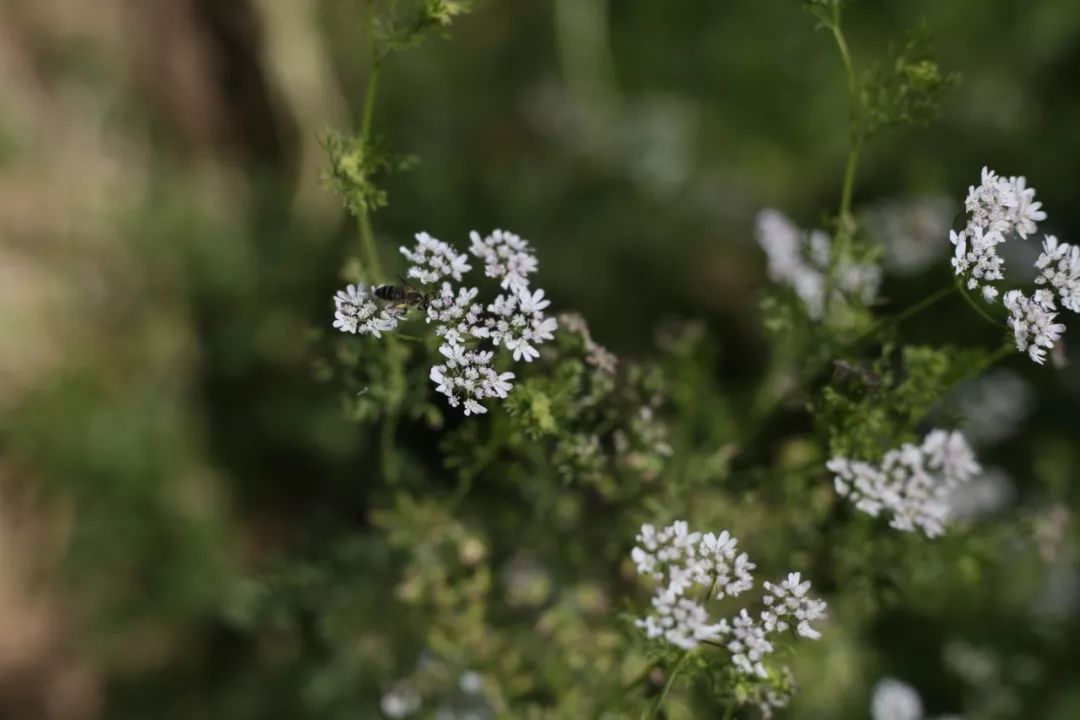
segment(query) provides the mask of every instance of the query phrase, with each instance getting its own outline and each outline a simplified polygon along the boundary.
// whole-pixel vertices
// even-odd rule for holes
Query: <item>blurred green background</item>
[[[373,429],[347,421],[335,386],[313,379],[312,328],[328,329],[342,268],[358,251],[353,223],[319,182],[322,126],[355,127],[368,69],[361,0],[3,0],[0,4],[0,628],[0,716],[14,718],[377,717],[367,686],[346,715],[318,703],[353,680],[315,673],[327,649],[305,639],[319,619],[305,616],[287,632],[244,633],[231,621],[236,585],[283,553],[302,557],[337,532],[367,528],[376,467]],[[395,57],[386,68],[374,124],[396,150],[417,154],[420,166],[388,182],[390,206],[373,217],[385,264],[416,230],[461,243],[470,229],[510,228],[533,241],[541,261],[539,280],[558,309],[583,312],[597,340],[622,357],[648,354],[658,325],[670,317],[701,318],[721,351],[712,373],[737,403],[749,397],[768,357],[757,302],[766,281],[752,223],[761,207],[778,207],[809,228],[835,209],[847,146],[845,90],[835,50],[794,0],[482,0],[444,37]],[[849,7],[846,32],[863,68],[924,20],[945,69],[963,76],[933,127],[895,132],[868,147],[857,178],[855,204],[887,241],[886,308],[902,308],[949,280],[947,229],[983,165],[1029,178],[1050,217],[1043,228],[1067,241],[1080,239],[1076,178],[1080,162],[1080,3],[1057,0],[865,0]],[[997,648],[1026,713],[976,716],[1080,718],[1075,527],[1079,384],[1076,366],[1038,368],[1019,358],[1008,362],[1030,390],[1031,407],[1018,433],[982,448],[981,459],[1010,473],[1016,498],[1055,539],[1054,620],[1047,628],[1019,624],[1002,587],[1010,574],[985,578],[977,595],[949,599],[946,616],[894,613],[865,642],[878,668],[919,686],[929,706],[956,710],[960,691],[936,648],[951,624]],[[866,718],[871,675],[839,679],[821,669],[802,680],[818,698],[798,717]],[[917,341],[991,344],[998,336],[956,301],[905,328]],[[357,568],[344,547],[334,591],[354,593],[358,613],[376,614],[391,600],[389,587]],[[398,442],[417,458],[435,457],[438,434],[404,425]],[[1069,357],[1080,353],[1073,327],[1064,337]]]

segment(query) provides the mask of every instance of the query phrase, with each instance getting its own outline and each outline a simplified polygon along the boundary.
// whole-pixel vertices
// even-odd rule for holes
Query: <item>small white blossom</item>
[[[427,323],[436,323],[436,334],[444,338],[446,342],[452,345],[461,345],[471,338],[488,337],[488,332],[482,323],[483,305],[473,302],[479,293],[478,288],[462,286],[457,289],[456,296],[453,287],[449,282],[444,282],[438,293],[430,299],[427,309]]]
[[[415,235],[418,244],[412,249],[401,246],[399,251],[413,264],[407,271],[407,276],[415,279],[424,284],[431,284],[448,277],[460,282],[464,273],[471,269],[466,254],[457,254],[449,244],[435,238],[424,232]]]
[[[737,552],[737,540],[726,531],[719,534],[690,532],[685,521],[677,521],[671,525],[658,531],[650,524],[643,525],[637,539],[639,544],[630,552],[639,573],[650,575],[658,581],[668,577],[668,588],[679,594],[696,585],[706,588],[715,586],[716,597],[735,596],[752,588],[753,582],[751,572],[755,567],[746,554]]]
[[[647,638],[662,638],[667,642],[684,650],[694,649],[701,641],[718,639],[722,629],[721,625],[711,623],[709,614],[700,603],[669,590],[664,590],[655,595],[652,602],[655,613],[645,618],[636,621],[636,625],[645,631]]]
[[[527,287],[510,294],[500,294],[487,309],[490,315],[485,322],[488,335],[496,346],[502,345],[512,352],[515,361],[523,359],[528,362],[540,356],[536,346],[553,339],[553,334],[558,326],[556,319],[544,316],[543,309],[549,305],[549,301],[543,298],[543,289],[532,294]]]
[[[872,714],[873,720],[923,720],[923,709],[921,699],[917,691],[910,686],[894,678],[884,678],[875,685],[872,702]]]
[[[1004,279],[1004,263],[998,252],[998,246],[1014,236],[1024,238],[1036,232],[1038,223],[1047,217],[1040,204],[1034,200],[1035,190],[1027,187],[1024,177],[1003,177],[984,166],[980,185],[970,187],[965,202],[968,219],[967,226],[960,232],[950,231],[950,240],[954,246],[954,256],[951,262],[957,275],[966,276],[966,286],[970,291],[980,287],[983,298],[988,303],[995,302],[1000,292],[992,283]]]
[[[478,300],[479,288],[467,285],[455,286],[472,269],[467,254],[457,253],[452,246],[423,232],[417,234],[414,248],[400,247],[401,252],[411,264],[405,273],[423,285],[441,283],[437,289],[409,293],[407,303],[375,302],[362,286],[351,285],[336,294],[334,327],[346,333],[379,335],[395,329],[411,308],[419,306],[441,341],[440,352],[446,360],[431,367],[429,374],[438,392],[446,395],[452,407],[462,407],[466,415],[486,413],[483,401],[490,398],[505,399],[512,386],[513,372],[498,373],[492,368],[495,352],[504,347],[516,361],[539,358],[538,346],[553,339],[559,321],[544,314],[551,303],[542,289],[530,289],[528,276],[537,271],[538,263],[527,242],[512,233],[497,230],[485,239],[473,232],[471,252],[484,261],[487,275],[500,278],[504,291],[489,306]],[[586,337],[587,362],[607,372],[614,372],[615,357]],[[482,349],[488,342],[495,347],[489,350]]]
[[[755,567],[746,554],[738,552],[736,539],[726,531],[718,534],[691,531],[685,521],[676,521],[660,530],[650,524],[642,525],[631,555],[639,574],[650,576],[659,583],[652,601],[652,614],[635,622],[649,638],[658,638],[687,651],[706,641],[726,648],[736,671],[748,677],[769,681],[770,673],[763,660],[774,651],[772,635],[793,627],[800,636],[814,639],[821,636],[809,623],[825,617],[826,603],[809,596],[810,581],[802,581],[799,573],[792,573],[779,585],[765,582],[764,608],[757,617],[744,607],[733,618],[714,621],[704,604],[710,600],[741,595],[753,587],[752,571]],[[774,692],[770,697],[758,697],[761,706],[782,707],[788,697]],[[691,599],[691,593],[704,599]]]
[[[810,581],[802,581],[799,572],[789,574],[779,586],[769,582],[763,583],[767,593],[762,600],[766,607],[762,614],[762,620],[766,630],[785,631],[792,623],[796,628],[796,632],[801,636],[816,640],[822,635],[809,624],[825,616],[826,602],[807,596],[811,585]]]
[[[496,230],[484,238],[474,231],[470,233],[471,246],[470,251],[473,255],[484,262],[486,276],[499,279],[503,289],[522,290],[529,287],[528,276],[537,270],[538,262],[528,242],[515,234],[501,230]]]
[[[1047,349],[1052,349],[1065,330],[1064,324],[1054,322],[1056,315],[1052,294],[1045,290],[1037,290],[1031,299],[1018,290],[1011,290],[1004,295],[1003,303],[1010,313],[1008,324],[1012,328],[1016,345],[1019,351],[1026,352],[1034,362],[1041,364],[1045,361]]]
[[[1044,240],[1042,252],[1035,263],[1035,267],[1039,272],[1036,283],[1042,285],[1049,285],[1060,297],[1062,306],[1074,312],[1080,312],[1080,247],[1066,243],[1059,243],[1056,237],[1047,234]]]
[[[511,372],[499,374],[491,366],[493,352],[465,350],[462,346],[445,343],[439,349],[446,359],[445,363],[432,367],[429,376],[436,385],[436,391],[446,395],[452,408],[462,404],[466,415],[486,413],[486,408],[479,402],[488,398],[496,398],[505,399],[513,386],[510,381],[516,376]]]
[[[851,500],[859,510],[875,517],[884,512],[889,515],[891,528],[909,532],[919,528],[930,538],[942,535],[949,517],[949,496],[956,488],[969,482],[982,472],[969,445],[961,433],[936,430],[927,435],[921,446],[907,444],[887,452],[879,465],[835,456],[826,465],[834,475],[834,486],[838,494]]]
[[[333,327],[343,332],[362,335],[369,334],[379,338],[382,332],[389,332],[396,328],[400,318],[400,311],[392,306],[379,304],[370,299],[368,294],[362,285],[349,284],[345,289],[337,292],[334,299],[336,309]]]
[[[760,678],[767,679],[768,673],[761,659],[773,652],[774,647],[767,637],[767,630],[743,608],[730,624],[724,623],[724,634],[730,637],[726,646],[729,651],[734,665],[744,675],[755,675]]]
[[[1026,179],[1022,176],[1010,179],[1013,186],[1012,188],[1016,202],[1014,214],[1014,230],[1021,238],[1025,238],[1029,235],[1035,233],[1037,229],[1037,223],[1046,219],[1046,213],[1041,210],[1041,203],[1034,201],[1035,189],[1026,187]]]
[[[965,202],[965,207],[969,215],[969,227],[976,227],[987,232],[994,231],[1005,236],[1012,234],[1025,238],[1037,230],[1036,224],[1047,218],[1039,203],[1034,201],[1035,189],[1026,187],[1025,177],[1002,177],[984,166],[980,185],[971,187]]]
[[[1004,241],[1004,237],[998,232],[993,230],[985,232],[977,226],[970,226],[965,230],[960,232],[950,231],[950,240],[955,246],[954,256],[951,262],[957,275],[968,275],[967,286],[972,291],[982,283],[984,299],[991,301],[999,293],[989,282],[1004,279],[1002,271],[1004,261],[997,253],[996,246]]]

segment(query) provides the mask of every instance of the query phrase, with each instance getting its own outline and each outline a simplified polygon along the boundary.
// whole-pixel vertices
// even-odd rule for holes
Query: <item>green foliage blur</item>
[[[837,501],[824,461],[835,453],[868,458],[933,426],[1001,426],[965,404],[995,391],[970,377],[1003,338],[955,296],[862,345],[850,340],[951,282],[947,233],[982,165],[1027,178],[1049,215],[1044,231],[1080,241],[1075,167],[1080,161],[1080,5],[1056,0],[850,1],[844,28],[869,112],[851,207],[860,228],[849,249],[886,263],[880,300],[830,335],[808,324],[770,281],[752,230],[759,209],[779,207],[804,227],[829,227],[840,197],[851,127],[844,73],[829,36],[795,0],[649,2],[645,0],[377,1],[374,25],[365,0],[156,0],[144,2],[0,1],[0,621],[0,718],[381,718],[403,686],[423,699],[417,717],[640,718],[659,695],[673,657],[646,644],[633,624],[649,603],[628,556],[640,524],[690,517],[698,529],[731,530],[768,578],[799,568],[831,605],[822,641],[799,644],[789,658],[799,689],[787,718],[868,718],[874,683],[895,676],[919,690],[928,716],[1071,719],[1080,715],[1078,496],[1080,380],[1076,364],[1038,367],[1017,353],[999,363],[1027,388],[1017,426],[977,444],[980,462],[1011,478],[1009,503],[934,540],[899,533]],[[562,330],[506,401],[474,419],[447,408],[427,379],[426,345],[341,336],[332,329],[333,293],[347,282],[390,280],[405,267],[396,250],[420,230],[463,246],[468,232],[499,227],[529,238]],[[722,717],[726,705],[704,660],[666,696],[666,718]],[[385,277],[373,277],[356,218],[369,220]],[[944,233],[926,236],[914,207],[945,215]],[[365,134],[365,92],[377,64],[379,97]],[[1075,327],[1063,337],[1067,358],[1080,357]],[[370,24],[388,52],[372,52]]]

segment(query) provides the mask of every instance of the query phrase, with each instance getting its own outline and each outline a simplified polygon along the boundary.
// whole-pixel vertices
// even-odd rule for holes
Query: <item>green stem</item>
[[[847,83],[850,119],[850,143],[842,186],[837,218],[835,241],[829,255],[829,263],[826,276],[823,317],[828,319],[836,276],[841,259],[847,255],[849,242],[855,230],[851,210],[854,182],[863,140],[860,119],[860,103],[855,73],[850,53],[842,30],[840,4],[838,0],[834,0],[831,7],[831,19],[824,24],[830,29],[843,64]]]
[[[962,296],[969,306],[978,314],[992,324],[999,327],[1006,327],[1002,322],[996,319],[984,310],[969,294],[967,290],[964,286],[960,276],[956,277],[956,286]]]
[[[387,382],[388,388],[386,408],[380,435],[380,451],[384,479],[389,484],[395,483],[401,475],[395,445],[396,429],[405,388],[402,347],[392,333],[386,337],[386,348],[388,375]],[[366,2],[365,22],[370,51],[370,70],[361,113],[360,142],[365,153],[369,147],[380,76],[381,63],[374,33],[373,0]],[[367,207],[362,207],[358,216],[358,234],[368,273],[368,280],[373,283],[387,279],[382,266],[370,220],[370,213]]]
[[[904,321],[934,305],[950,295],[956,289],[951,283],[944,286],[915,304],[892,316],[883,318],[855,338],[853,345],[868,337],[871,337],[887,327],[899,325]]]
[[[380,71],[380,64],[377,47],[374,35],[373,8],[374,0],[369,0],[366,5],[366,13],[365,17],[367,34],[371,50],[371,68],[368,85],[365,94],[360,133],[362,139],[366,142],[369,138],[372,121]]]
[[[369,0],[366,6],[366,28],[371,51],[371,68],[365,93],[361,119],[360,136],[360,143],[365,153],[368,149],[380,74],[380,64],[373,28],[373,0]],[[362,207],[358,217],[358,233],[369,274],[369,280],[374,282],[386,279],[383,271],[371,226],[369,212],[366,207]]]
[[[732,720],[736,706],[736,703],[733,699],[727,706],[722,720]]]
[[[653,706],[650,715],[652,719],[658,718],[663,704],[672,686],[680,668],[689,655],[689,651],[685,651],[682,655],[670,670],[666,681],[657,700]]]

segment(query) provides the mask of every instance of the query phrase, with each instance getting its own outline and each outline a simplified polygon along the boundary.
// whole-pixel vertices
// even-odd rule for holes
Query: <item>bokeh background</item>
[[[319,704],[354,681],[324,671],[325,647],[306,641],[310,628],[245,633],[229,620],[234,587],[281,554],[302,553],[311,539],[344,528],[366,528],[375,463],[371,427],[348,422],[335,387],[312,374],[311,328],[328,329],[343,267],[359,252],[352,223],[320,182],[319,129],[355,126],[368,68],[361,0],[2,0],[0,9],[0,707],[3,718],[377,717],[378,692],[359,681],[351,706]],[[470,229],[510,228],[532,240],[541,258],[541,281],[557,307],[583,312],[597,340],[622,357],[648,355],[656,327],[672,316],[700,318],[722,351],[712,372],[739,398],[761,377],[768,353],[757,303],[766,281],[752,221],[762,207],[780,207],[804,226],[819,226],[835,207],[846,150],[846,98],[839,62],[827,37],[792,0],[481,0],[451,33],[394,58],[385,70],[375,124],[396,150],[417,154],[421,165],[388,181],[390,205],[373,219],[386,258],[418,229],[461,242]],[[847,26],[853,53],[863,67],[924,20],[944,68],[962,74],[933,127],[893,132],[868,147],[856,182],[855,205],[886,244],[885,304],[900,309],[949,280],[947,230],[982,165],[1027,177],[1050,216],[1044,228],[1065,240],[1080,239],[1076,176],[1080,161],[1080,4],[1058,0],[877,0],[851,3]],[[920,689],[929,707],[956,710],[973,687],[1006,689],[980,717],[1080,717],[1076,533],[1080,382],[1076,365],[1039,368],[1019,357],[971,402],[997,399],[1000,413],[979,453],[1008,477],[1008,506],[1028,514],[1046,553],[1045,574],[1032,572],[1023,592],[1006,592],[1010,573],[994,574],[933,618],[897,611],[861,643],[872,652],[864,672],[802,668],[811,698],[798,717],[865,718],[876,674],[896,674]],[[988,344],[998,335],[952,300],[905,328],[918,341]],[[360,573],[346,584],[372,611],[392,601],[389,587]],[[411,452],[429,452],[434,435],[404,427],[398,440]],[[1079,333],[1069,332],[1066,356],[1080,357]],[[982,651],[982,665],[948,660]],[[956,627],[969,640],[948,644]]]

